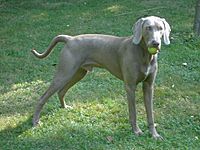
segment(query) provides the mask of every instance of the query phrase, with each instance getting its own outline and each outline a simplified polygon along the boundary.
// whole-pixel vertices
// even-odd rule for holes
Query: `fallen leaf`
[[[108,142],[112,143],[113,141],[113,140],[112,136],[107,136],[106,138]]]

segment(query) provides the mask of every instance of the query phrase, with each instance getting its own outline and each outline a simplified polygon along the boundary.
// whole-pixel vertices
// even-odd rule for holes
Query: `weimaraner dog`
[[[132,127],[133,131],[136,135],[141,135],[142,131],[138,126],[136,119],[136,112],[135,95],[136,87],[139,82],[143,82],[143,88],[145,108],[146,109],[148,125],[150,133],[155,139],[163,139],[157,132],[154,124],[153,107],[153,88],[154,82],[157,72],[158,65],[157,64],[157,55],[161,47],[161,41],[162,37],[166,45],[170,44],[169,35],[171,30],[169,25],[165,20],[165,19],[153,16],[139,19],[135,24],[133,29],[134,35],[129,37],[118,37],[109,35],[93,34],[88,34],[75,36],[61,35],[56,36],[52,41],[46,51],[41,54],[34,50],[31,51],[35,56],[42,59],[49,55],[58,42],[64,42],[65,44],[64,48],[62,49],[56,74],[55,75],[53,81],[50,86],[40,99],[37,105],[33,119],[33,125],[36,126],[39,122],[40,113],[42,108],[49,98],[51,96],[57,91],[62,108],[67,108],[64,100],[64,96],[68,89],[83,78],[86,74],[89,71],[94,67],[98,67],[105,68],[112,74],[123,81],[125,85],[125,89],[127,93],[130,123]],[[148,50],[153,48],[157,50],[153,53]]]

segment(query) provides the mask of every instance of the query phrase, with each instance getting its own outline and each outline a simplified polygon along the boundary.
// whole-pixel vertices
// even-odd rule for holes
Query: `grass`
[[[32,149],[36,150],[43,149],[132,149],[198,149],[200,145],[200,62],[199,63],[200,54],[199,47],[200,39],[193,34],[192,29],[193,24],[195,0],[182,0],[176,1],[172,0],[164,1],[160,0],[144,1],[137,0],[109,1],[104,0],[100,1],[94,0],[79,0],[75,1],[71,0],[64,1],[46,0],[25,1],[19,0],[2,0],[0,4],[0,44],[0,142],[0,149],[4,150],[16,149],[14,150]],[[172,27],[171,42],[170,46],[163,46],[159,59],[159,71],[155,87],[155,92],[154,111],[158,131],[166,139],[163,141],[155,141],[150,137],[147,129],[145,112],[142,97],[141,85],[138,86],[137,93],[137,107],[139,124],[144,132],[143,136],[137,137],[132,134],[128,119],[128,113],[125,93],[123,87],[123,83],[104,70],[96,69],[71,89],[69,91],[66,97],[66,102],[74,108],[69,110],[60,109],[58,99],[56,95],[50,98],[49,102],[44,107],[41,117],[42,124],[40,127],[32,128],[31,122],[33,111],[38,99],[49,85],[55,71],[55,64],[57,64],[59,52],[63,45],[59,44],[55,49],[51,56],[43,60],[39,60],[35,58],[30,53],[30,49],[35,48],[42,51],[47,47],[50,41],[55,35],[62,34],[76,35],[86,33],[94,33],[111,34],[121,36],[132,35],[131,29],[134,22],[140,17],[146,15],[153,15],[165,17]],[[187,66],[182,64],[187,62]]]

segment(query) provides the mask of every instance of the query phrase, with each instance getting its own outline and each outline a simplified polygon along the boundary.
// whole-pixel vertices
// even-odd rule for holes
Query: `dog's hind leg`
[[[80,69],[79,69],[72,78],[64,87],[65,88],[63,88],[58,91],[58,95],[61,105],[62,108],[66,108],[70,106],[67,106],[65,102],[64,97],[69,88],[70,88],[79,81],[86,75],[87,71],[88,70]]]
[[[33,117],[33,125],[36,126],[39,122],[40,113],[44,105],[53,94],[58,91],[64,88],[67,83],[71,83],[70,82],[73,78],[79,68],[79,66],[76,62],[70,63],[69,64],[71,65],[66,66],[62,65],[69,63],[66,61],[62,61],[62,63],[60,63],[58,67],[58,71],[56,73],[52,83],[51,84],[47,90],[40,99],[36,106],[35,113]]]

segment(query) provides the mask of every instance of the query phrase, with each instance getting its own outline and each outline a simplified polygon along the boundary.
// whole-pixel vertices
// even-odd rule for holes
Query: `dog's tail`
[[[67,35],[59,35],[55,37],[51,42],[49,46],[46,51],[45,51],[42,53],[37,52],[35,49],[31,50],[31,51],[36,57],[41,59],[46,57],[50,54],[52,50],[56,45],[58,42],[63,42],[67,43],[69,39],[73,38],[72,37]]]

